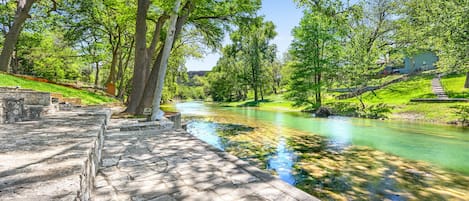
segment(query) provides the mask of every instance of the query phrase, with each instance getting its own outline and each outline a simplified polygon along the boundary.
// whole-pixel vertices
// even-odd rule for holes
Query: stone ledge
[[[13,200],[89,200],[100,161],[106,123],[111,111],[104,109],[85,109],[68,112],[60,112],[47,115],[39,121],[21,122],[0,126],[0,200],[8,201]]]
[[[463,98],[422,98],[418,99],[411,99],[410,102],[418,102],[435,103],[443,103],[460,102],[469,102],[469,99]]]

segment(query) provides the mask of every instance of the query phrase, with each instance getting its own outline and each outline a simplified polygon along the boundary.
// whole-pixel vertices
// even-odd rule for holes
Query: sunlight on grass
[[[434,77],[431,75],[423,75],[409,78],[409,80],[390,85],[380,90],[375,91],[375,94],[368,92],[363,95],[364,100],[369,103],[376,103],[399,104],[408,103],[411,99],[418,98],[432,98],[436,97],[433,93],[431,87],[431,79]]]
[[[442,84],[445,91],[450,98],[469,98],[469,89],[464,88],[464,86],[466,77],[465,73],[461,75],[453,75],[447,76],[441,79]]]
[[[113,98],[96,94],[88,91],[80,90],[75,89],[53,84],[33,81],[20,78],[9,75],[4,74],[0,74],[0,87],[14,87],[18,86],[24,89],[31,89],[37,91],[57,93],[61,94],[65,97],[69,97],[80,98],[83,104],[89,105],[94,104],[101,104],[106,103],[117,102],[117,100]]]

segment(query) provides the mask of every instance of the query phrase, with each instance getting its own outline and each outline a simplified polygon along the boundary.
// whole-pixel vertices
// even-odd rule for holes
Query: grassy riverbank
[[[432,91],[431,86],[431,81],[434,75],[418,75],[401,82],[395,83],[373,92],[367,92],[362,95],[364,104],[368,106],[376,105],[381,103],[386,105],[390,109],[390,113],[385,115],[390,119],[427,122],[444,124],[457,121],[460,117],[457,113],[459,106],[469,106],[469,103],[416,103],[410,102],[411,99],[420,98],[434,98],[435,96]],[[284,111],[300,111],[305,108],[295,108],[291,106],[292,102],[287,100],[281,95],[271,95],[266,97],[264,101],[260,101],[256,104],[253,100],[225,103],[219,103],[219,105],[229,107],[255,107],[261,110]],[[464,89],[465,75],[451,75],[442,78],[442,84],[450,98],[469,98],[469,89]],[[360,107],[360,101],[356,98],[351,98],[343,100],[337,100],[332,96],[337,94],[326,94],[324,100],[324,105],[335,107],[338,105],[345,106],[345,110],[352,108]]]
[[[87,105],[98,104],[102,104],[118,102],[117,100],[111,97],[94,93],[84,90],[80,90],[54,84],[48,83],[38,82],[17,77],[10,75],[0,73],[0,87],[16,87],[18,86],[23,89],[31,89],[37,91],[56,93],[60,93],[65,97],[76,98],[80,98],[83,104]]]

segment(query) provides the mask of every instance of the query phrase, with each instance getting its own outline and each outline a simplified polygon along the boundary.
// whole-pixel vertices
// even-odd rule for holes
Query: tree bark
[[[156,90],[159,74],[160,69],[162,64],[162,55],[163,47],[158,54],[157,58],[153,64],[153,67],[150,73],[150,75],[146,83],[140,103],[136,110],[136,114],[142,114],[145,107],[146,108],[152,107],[152,103],[154,99],[154,91]],[[182,31],[183,26],[187,21],[190,13],[194,7],[189,0],[185,5],[183,9],[184,15],[178,17],[176,24],[175,39],[179,36]],[[176,40],[173,40],[171,47],[175,46],[174,45]]]
[[[136,24],[136,32],[135,39],[136,43],[135,52],[135,64],[133,74],[132,86],[132,90],[129,99],[129,103],[126,112],[134,115],[142,96],[145,85],[145,74],[146,54],[147,56],[146,47],[146,33],[147,29],[146,22],[147,12],[150,4],[150,0],[138,0],[138,4]]]
[[[127,70],[129,62],[131,57],[132,51],[134,47],[134,39],[132,38],[131,42],[130,47],[128,50],[128,52],[125,59],[125,63],[123,64],[122,71],[120,74],[118,71],[118,78],[120,82],[119,85],[118,89],[118,93],[117,98],[121,99],[123,98],[125,89],[124,91],[125,74]]]
[[[12,53],[17,42],[23,25],[26,19],[30,17],[29,12],[35,0],[18,0],[17,9],[12,27],[11,28],[6,35],[2,51],[0,57],[0,71],[4,71],[7,72],[9,68],[9,65]]]
[[[151,118],[152,121],[159,120],[163,117],[164,113],[159,109],[162,96],[162,93],[164,82],[168,61],[173,44],[175,39],[177,22],[178,16],[178,12],[181,0],[176,0],[173,12],[170,18],[170,25],[168,30],[168,34],[165,41],[162,54],[162,63],[159,70],[158,74],[158,78],[157,87],[154,93],[153,108]]]
[[[465,88],[469,88],[469,72],[467,72],[466,75]]]
[[[95,62],[96,71],[95,78],[95,88],[99,88],[99,62]]]
[[[116,68],[118,60],[119,56],[120,58],[119,50],[120,52],[121,39],[121,35],[120,31],[119,31],[117,39],[118,40],[116,44],[117,45],[113,45],[112,52],[112,58],[111,62],[110,71],[108,78],[105,83],[106,85],[110,83],[111,83],[115,84],[117,79],[116,72]],[[110,41],[112,45],[112,36],[110,36]]]
[[[145,72],[146,74],[145,83],[147,83],[151,73],[152,68],[151,67],[151,62],[155,52],[158,45],[159,39],[160,39],[161,31],[162,28],[168,18],[169,17],[165,14],[163,14],[163,15],[159,17],[157,22],[156,23],[155,28],[150,46],[147,50],[146,64],[145,67],[146,67]]]
[[[159,74],[162,58],[163,48],[161,48],[155,61],[149,77],[147,81],[145,86],[144,93],[140,102],[136,110],[136,114],[142,114],[144,110],[144,108],[148,108],[152,106],[154,91],[155,91],[158,80],[158,72]]]

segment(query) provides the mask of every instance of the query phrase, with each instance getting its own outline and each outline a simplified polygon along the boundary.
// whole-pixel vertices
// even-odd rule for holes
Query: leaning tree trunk
[[[135,39],[136,43],[135,52],[135,64],[133,74],[132,86],[132,90],[129,99],[129,103],[126,112],[134,114],[140,102],[143,92],[145,85],[145,77],[146,51],[146,35],[147,29],[146,22],[147,12],[150,4],[150,0],[138,0],[138,6],[136,24],[136,30]]]
[[[468,88],[469,88],[469,72],[466,73],[466,77],[465,86],[463,87]]]
[[[148,108],[152,107],[152,103],[154,99],[154,93],[156,89],[160,70],[162,63],[162,59],[163,47],[159,52],[149,76],[147,81],[145,87],[140,103],[136,110],[136,114],[142,114],[144,109],[144,108]],[[180,34],[185,23],[187,22],[189,15],[193,8],[193,6],[189,0],[182,10],[185,14],[178,17],[176,24],[176,29],[174,38],[177,38]],[[173,40],[171,45],[171,49],[174,45],[176,40]]]
[[[176,24],[178,17],[178,12],[181,0],[176,0],[173,12],[170,18],[170,23],[167,36],[165,42],[163,49],[162,56],[162,62],[158,74],[158,78],[157,87],[154,93],[153,107],[152,111],[151,120],[159,120],[163,117],[164,113],[159,109],[162,96],[162,92],[164,83],[164,78],[165,78],[168,61],[175,37],[176,31]]]
[[[7,72],[9,67],[10,59],[22,28],[22,26],[26,20],[26,19],[30,17],[29,12],[35,0],[19,0],[17,6],[17,10],[14,19],[13,24],[11,28],[6,35],[2,51],[0,57],[0,71],[4,71]]]

